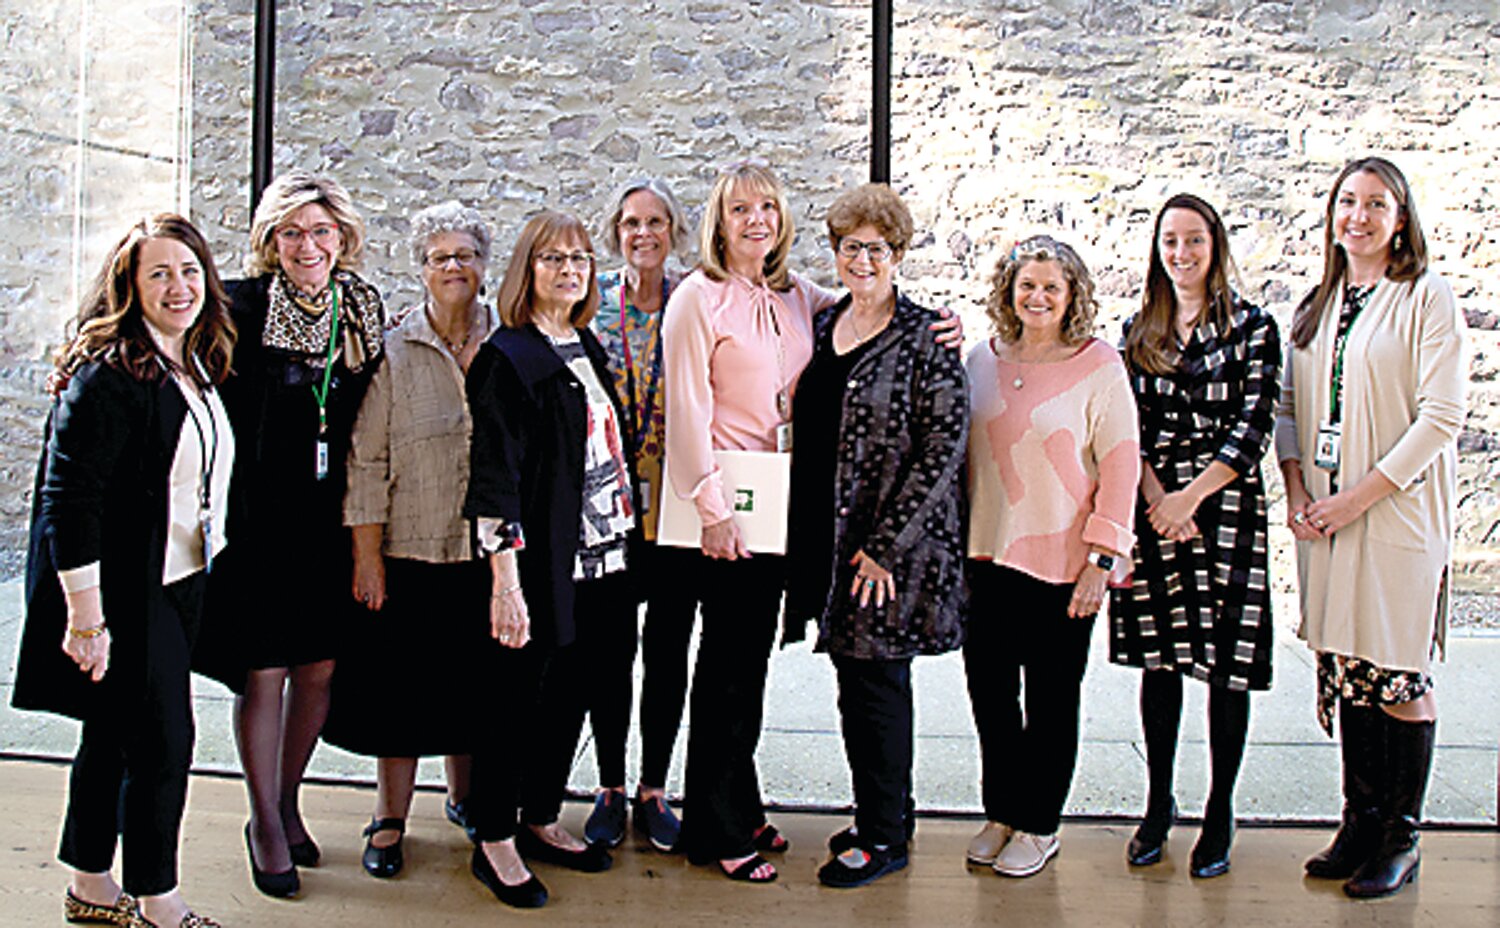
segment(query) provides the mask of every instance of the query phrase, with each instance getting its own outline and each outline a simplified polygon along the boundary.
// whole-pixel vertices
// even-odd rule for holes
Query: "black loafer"
[[[396,876],[401,870],[404,864],[404,855],[402,847],[405,824],[403,819],[395,818],[375,819],[363,830],[362,834],[366,841],[362,857],[362,864],[367,873],[376,878],[386,879]],[[373,845],[373,837],[379,831],[393,830],[399,833],[396,843],[383,847]]]
[[[278,872],[261,871],[256,862],[250,836],[250,823],[246,823],[244,831],[247,854],[251,869],[252,881],[256,889],[265,895],[277,898],[289,898],[296,895],[300,889],[300,881],[295,864],[286,870]]]
[[[475,845],[471,858],[471,872],[484,885],[504,904],[517,908],[541,908],[548,900],[548,890],[533,873],[525,882],[512,886],[504,883],[498,876],[481,846]]]
[[[581,872],[595,873],[609,870],[612,865],[612,858],[607,849],[600,845],[587,845],[581,850],[573,851],[551,845],[539,837],[528,827],[523,825],[517,830],[516,843],[519,853],[529,861],[533,860],[556,865]]]

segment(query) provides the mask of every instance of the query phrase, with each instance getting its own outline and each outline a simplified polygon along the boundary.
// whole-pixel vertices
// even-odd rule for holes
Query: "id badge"
[[[213,547],[212,518],[211,510],[202,510],[199,515],[200,530],[202,538],[205,573],[211,572],[213,558],[215,553]]]
[[[652,497],[651,492],[652,488],[650,480],[646,478],[640,478],[639,482],[641,502],[642,516],[649,514],[652,508]]]
[[[316,452],[315,473],[316,479],[322,480],[327,477],[329,470],[329,447],[327,441],[319,439],[316,443]]]
[[[1324,421],[1319,427],[1315,438],[1314,463],[1320,468],[1330,471],[1338,471],[1341,451],[1341,423],[1332,423]]]
[[[790,453],[792,450],[792,424],[789,422],[781,422],[776,428],[775,434],[776,450],[780,453]]]

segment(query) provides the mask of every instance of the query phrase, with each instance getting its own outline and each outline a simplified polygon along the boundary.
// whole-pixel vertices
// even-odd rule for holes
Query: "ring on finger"
[[[1293,517],[1293,521],[1295,524],[1302,525],[1307,521],[1306,517],[1304,513],[1298,512]]]

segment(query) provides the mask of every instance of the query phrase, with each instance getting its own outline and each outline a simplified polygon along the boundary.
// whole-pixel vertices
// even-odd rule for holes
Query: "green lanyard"
[[[330,389],[332,369],[336,350],[339,325],[339,301],[337,283],[330,279],[332,302],[331,310],[333,314],[325,368],[321,389],[316,384],[311,387],[318,406],[320,436],[326,434],[327,420],[327,401]]]

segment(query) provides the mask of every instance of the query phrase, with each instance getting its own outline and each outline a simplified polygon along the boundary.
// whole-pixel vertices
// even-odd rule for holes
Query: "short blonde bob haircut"
[[[533,322],[537,311],[534,303],[535,263],[542,251],[568,241],[577,242],[585,252],[592,253],[592,245],[587,230],[579,220],[572,215],[555,211],[544,211],[531,218],[522,230],[511,255],[497,296],[497,309],[502,325],[508,328],[521,328]],[[585,297],[574,304],[570,312],[570,320],[575,328],[587,327],[596,314],[600,302],[596,271],[591,267],[587,274],[587,288]]]
[[[914,233],[914,222],[910,212],[900,197],[887,184],[867,183],[842,193],[829,208],[826,221],[831,247],[836,251],[841,240],[866,224],[873,226],[895,253],[894,260],[899,261],[909,246]]]
[[[600,236],[609,252],[617,258],[623,255],[619,227],[623,214],[626,199],[636,193],[644,191],[653,195],[661,202],[667,214],[670,228],[669,237],[669,248],[672,253],[680,253],[686,245],[689,235],[685,213],[676,197],[666,183],[658,178],[646,177],[630,181],[621,190],[615,202],[615,207],[600,230]]]
[[[998,262],[986,306],[986,312],[998,336],[1006,343],[1014,343],[1021,337],[1022,323],[1015,308],[1014,287],[1017,274],[1027,263],[1053,261],[1061,265],[1069,290],[1069,300],[1062,324],[1061,337],[1066,345],[1080,345],[1092,335],[1098,308],[1091,278],[1085,264],[1073,248],[1048,236],[1042,235],[1029,238],[1018,243]]]
[[[791,287],[787,264],[794,236],[794,224],[781,184],[765,162],[758,160],[746,160],[729,165],[719,173],[704,209],[699,236],[700,266],[706,276],[716,281],[727,280],[730,276],[723,230],[727,202],[731,196],[763,196],[774,200],[779,218],[779,229],[774,245],[764,261],[764,274],[767,286],[774,290],[785,291]]]
[[[365,225],[346,189],[330,177],[294,168],[279,175],[267,186],[255,211],[251,228],[251,251],[245,263],[246,274],[253,277],[274,273],[280,266],[274,234],[293,212],[309,204],[318,204],[328,211],[340,227],[342,246],[335,265],[348,270],[358,270],[362,258],[366,236]]]

